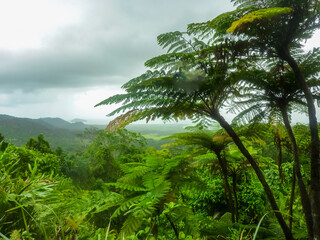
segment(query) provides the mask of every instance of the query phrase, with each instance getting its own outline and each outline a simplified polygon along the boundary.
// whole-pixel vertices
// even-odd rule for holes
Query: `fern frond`
[[[178,225],[178,224],[182,222],[184,223],[183,232],[187,234],[191,234],[195,232],[198,227],[198,224],[195,224],[196,220],[195,216],[191,208],[188,206],[181,204],[177,204],[170,202],[172,203],[165,204],[169,207],[163,211],[167,214],[171,221]]]
[[[108,193],[108,195],[101,198],[97,198],[96,204],[95,203],[92,207],[93,210],[92,213],[99,213],[111,208],[112,207],[117,206],[122,202],[124,201],[124,197],[120,194],[112,192],[110,193]]]
[[[132,191],[137,192],[144,192],[149,191],[146,188],[134,186],[134,185],[123,183],[117,182],[115,183],[105,183],[106,186],[113,186],[120,189]]]
[[[130,171],[126,171],[127,174],[123,177],[118,180],[118,181],[123,183],[127,183],[127,184],[135,182],[135,180],[142,177],[146,174],[152,170],[150,167],[141,165],[143,166],[138,166],[130,169]]]
[[[143,218],[137,217],[132,214],[128,216],[128,217],[125,221],[121,230],[119,234],[120,239],[126,239],[137,231],[143,222]]]
[[[140,202],[143,197],[144,196],[139,195],[138,196],[131,198],[122,202],[120,206],[115,210],[111,217],[112,218],[113,218],[117,217],[121,215],[121,213],[125,212],[132,208]]]
[[[149,190],[154,188],[161,184],[165,179],[167,177],[159,173],[155,172],[151,172],[143,176],[142,181],[143,181],[143,185]]]
[[[137,109],[133,109],[121,115],[114,119],[115,120],[110,121],[105,130],[106,131],[110,132],[111,131],[116,131],[139,119],[139,113]]]
[[[212,20],[206,22],[189,24],[187,30],[189,34],[192,34],[198,36],[202,39],[210,38],[214,37],[215,38],[221,37],[226,35],[226,32],[232,23],[240,18],[245,14],[253,10],[252,9],[251,7],[249,8],[243,8],[221,14]]]
[[[189,37],[187,32],[183,32],[175,31],[176,32],[171,32],[162,34],[157,37],[158,43],[162,48],[168,48],[168,52],[189,52],[194,50],[192,45],[188,39]]]
[[[152,58],[145,62],[145,66],[148,67],[156,69],[160,69],[160,71],[165,71],[168,73],[172,73],[179,72],[179,68],[180,69],[187,63],[191,64],[189,63],[191,62],[195,63],[198,61],[197,57],[198,53],[183,53],[180,52],[176,53],[172,53],[166,54]]]
[[[153,201],[153,203],[157,204],[158,203],[167,195],[171,188],[171,182],[166,180],[164,181],[156,187],[150,191]]]
[[[191,166],[197,167],[207,165],[211,165],[217,163],[217,158],[215,154],[213,153],[208,153],[200,155],[196,157],[195,156],[195,161],[193,162]]]
[[[234,3],[234,6],[237,6],[238,9],[247,8],[259,8],[257,7],[261,6],[265,8],[268,6],[264,5],[267,3],[265,1],[257,0],[232,0],[230,1]]]
[[[169,175],[171,171],[175,170],[173,169],[179,166],[182,161],[186,158],[187,158],[188,155],[180,155],[178,156],[177,156],[166,161],[166,164],[163,169],[162,174],[165,175]]]
[[[293,11],[293,9],[288,7],[282,7],[284,8],[278,7],[273,8],[261,9],[249,13],[245,15],[241,18],[238,20],[233,22],[230,28],[227,29],[227,33],[232,33],[236,31],[240,31],[241,33],[241,29],[243,29],[257,21],[265,20],[270,20],[270,19],[280,15],[287,14]]]

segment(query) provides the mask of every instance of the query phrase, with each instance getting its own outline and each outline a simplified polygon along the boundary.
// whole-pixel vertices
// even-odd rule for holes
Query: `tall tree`
[[[274,196],[263,174],[256,161],[250,154],[234,130],[220,113],[223,106],[231,99],[238,95],[237,87],[237,82],[232,73],[234,66],[243,64],[243,59],[237,60],[230,53],[230,48],[239,48],[239,45],[234,46],[228,42],[220,41],[210,45],[205,42],[193,37],[190,33],[174,32],[160,35],[157,40],[161,46],[169,48],[170,53],[154,58],[146,62],[146,66],[158,69],[154,71],[148,71],[139,77],[134,79],[123,85],[126,93],[113,96],[99,103],[95,106],[117,103],[122,103],[124,104],[109,115],[113,115],[127,110],[127,112],[114,120],[110,126],[122,126],[133,121],[141,119],[151,119],[160,118],[164,120],[189,118],[202,123],[206,121],[215,120],[224,128],[242,153],[250,163],[263,187],[269,200],[276,217],[287,239],[293,239],[291,231],[284,220],[277,204]]]
[[[291,143],[293,156],[294,156],[295,173],[297,176],[301,199],[306,219],[309,234],[312,234],[312,220],[310,200],[301,174],[300,163],[297,144],[290,123],[290,114],[294,109],[303,111],[306,106],[304,95],[301,89],[295,84],[294,73],[281,61],[272,67],[268,67],[269,71],[263,69],[257,70],[247,69],[245,72],[240,74],[244,79],[240,100],[234,103],[234,109],[244,109],[233,121],[239,121],[244,119],[250,121],[255,121],[265,119],[272,119],[280,115],[284,123]],[[311,58],[315,59],[319,59],[319,53],[306,55],[302,64],[302,68],[308,78],[308,84],[311,89],[315,99],[319,99],[319,80],[312,77],[315,69],[319,68],[315,62],[310,60]],[[309,73],[307,69],[312,69]]]
[[[176,141],[165,145],[166,146],[191,145],[198,148],[196,154],[204,154],[209,150],[215,154],[219,164],[223,178],[225,190],[226,199],[228,204],[228,208],[232,215],[232,221],[235,222],[236,220],[236,211],[237,211],[235,202],[233,198],[231,188],[228,180],[229,174],[228,167],[228,163],[224,153],[223,153],[228,144],[232,141],[230,136],[220,131],[210,131],[202,129],[197,128],[192,130],[192,132],[177,133],[170,136],[164,139],[172,139]]]
[[[261,6],[254,1],[248,0],[236,0],[235,2],[238,6],[238,10],[244,12],[245,8],[247,12],[234,22],[227,31],[231,33],[238,33],[247,37],[257,40],[264,49],[270,56],[277,57],[287,62],[293,70],[296,79],[296,83],[304,93],[307,103],[311,136],[311,183],[310,198],[312,213],[312,219],[313,231],[309,235],[310,239],[320,239],[320,208],[317,206],[320,201],[320,143],[317,123],[316,110],[314,103],[314,99],[298,61],[293,55],[294,50],[301,48],[301,42],[311,37],[314,30],[320,28],[320,6],[318,0],[275,0],[271,0],[261,1]]]

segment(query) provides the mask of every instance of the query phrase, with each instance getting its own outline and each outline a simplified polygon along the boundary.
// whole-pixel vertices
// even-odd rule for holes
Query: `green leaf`
[[[269,20],[276,16],[277,16],[290,13],[294,9],[287,7],[282,8],[280,7],[276,7],[274,8],[260,9],[256,11],[248,13],[238,20],[233,22],[230,28],[227,29],[227,33],[232,33],[237,30],[239,30],[245,26],[245,25],[253,23],[257,21],[264,20],[264,19]]]

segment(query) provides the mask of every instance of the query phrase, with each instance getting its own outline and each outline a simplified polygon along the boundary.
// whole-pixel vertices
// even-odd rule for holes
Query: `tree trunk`
[[[247,159],[251,165],[261,183],[268,198],[271,206],[278,221],[281,227],[286,238],[287,239],[293,240],[294,239],[291,232],[282,215],[279,210],[279,208],[277,204],[273,194],[262,172],[257,163],[245,147],[240,139],[228,122],[221,116],[217,110],[211,114],[212,118],[218,122],[227,132],[233,140],[241,152]]]
[[[293,218],[293,206],[295,194],[295,190],[296,180],[295,166],[293,166],[292,185],[290,198],[289,209],[289,227],[292,232]]]
[[[278,152],[278,165],[279,177],[281,184],[283,183],[283,179],[282,166],[282,152],[281,139],[278,132],[277,132],[275,137],[276,139],[275,138],[276,147],[277,147],[279,151]]]
[[[303,180],[301,172],[300,163],[298,152],[298,149],[295,137],[292,130],[289,120],[286,108],[285,106],[280,106],[280,108],[284,123],[291,143],[293,155],[294,157],[294,167],[295,173],[297,177],[299,189],[300,191],[301,201],[305,216],[306,223],[308,231],[309,239],[313,239],[313,221],[312,217],[310,200],[304,183]]]
[[[234,224],[235,220],[235,214],[234,201],[233,201],[231,189],[228,180],[228,172],[226,159],[222,159],[220,152],[215,152],[215,153],[217,156],[219,163],[219,164],[221,168],[224,180],[225,187],[227,191],[227,197],[228,207],[231,212],[232,216],[232,221]]]
[[[232,184],[233,188],[234,199],[235,203],[235,212],[237,222],[239,218],[239,214],[238,211],[239,207],[237,195],[237,188],[236,184],[237,186],[236,180],[237,182],[237,176],[235,170],[232,174],[232,178],[233,182]]]
[[[177,229],[172,221],[168,215],[169,214],[165,214],[165,215],[171,226],[174,231],[176,238],[179,239],[179,234],[178,229]]]
[[[151,233],[156,240],[158,237],[158,217],[155,217],[154,220],[153,227],[152,225],[149,233],[147,237],[148,239],[148,237]]]
[[[288,63],[294,72],[297,82],[304,93],[307,102],[309,119],[309,124],[311,136],[311,181],[310,200],[312,213],[313,223],[313,238],[319,240],[320,238],[320,209],[319,205],[320,201],[320,143],[317,122],[316,111],[312,94],[300,69],[297,63],[294,58],[290,54],[289,49],[283,48],[278,51],[280,58],[288,62]]]

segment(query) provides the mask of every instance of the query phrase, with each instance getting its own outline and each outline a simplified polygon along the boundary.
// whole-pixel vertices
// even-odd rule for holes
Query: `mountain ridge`
[[[28,118],[22,118],[4,114],[0,114],[0,133],[4,136],[6,141],[11,141],[11,143],[20,146],[24,145],[30,137],[37,138],[38,134],[43,134],[45,139],[49,142],[52,149],[59,147],[67,151],[74,151],[81,150],[81,141],[78,135],[83,134],[86,129],[93,128],[101,130],[105,129],[106,125],[100,125],[86,124],[82,122],[70,122],[58,117],[44,117],[36,119]],[[126,127],[127,130],[139,133],[147,138],[150,146],[156,146],[158,149],[161,144],[162,137],[171,135],[171,134],[184,131],[185,124],[176,123],[158,124],[148,123],[150,124],[131,124]]]
[[[6,141],[10,141],[14,144],[19,146],[24,145],[29,138],[32,137],[36,138],[39,134],[43,134],[46,140],[48,140],[51,145],[53,149],[59,146],[67,150],[73,150],[79,146],[77,135],[82,133],[86,128],[95,127],[100,128],[96,125],[88,125],[81,123],[71,123],[63,119],[59,118],[49,118],[51,117],[34,119],[30,118],[22,118],[8,115],[4,114],[0,114],[0,133],[5,137]],[[99,127],[102,129],[102,126]]]

